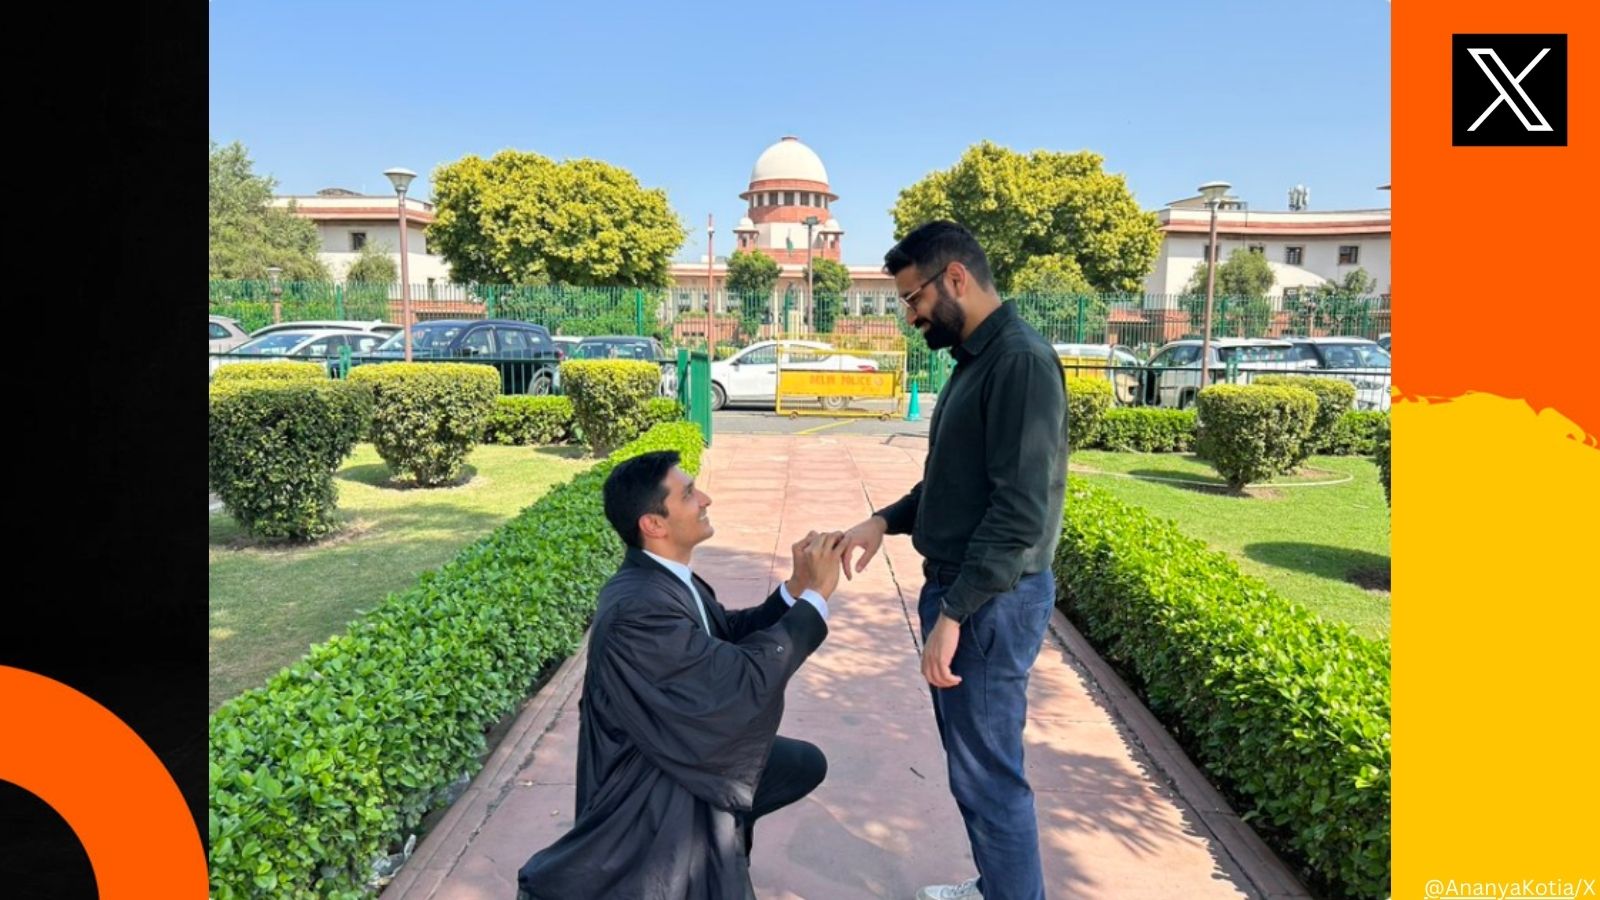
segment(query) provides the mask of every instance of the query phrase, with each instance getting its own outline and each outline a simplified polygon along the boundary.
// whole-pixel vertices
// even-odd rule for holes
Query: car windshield
[[[234,353],[261,355],[285,355],[311,335],[301,332],[279,332],[255,339],[235,349]]]
[[[1225,363],[1235,362],[1240,363],[1290,363],[1293,359],[1293,346],[1277,346],[1245,345],[1243,346],[1223,346],[1215,348],[1220,360]]]
[[[653,361],[655,356],[649,344],[641,341],[619,342],[597,341],[587,341],[579,344],[573,354],[577,359],[611,359],[609,358]]]
[[[460,325],[436,325],[421,324],[412,327],[412,341],[413,351],[446,348],[462,329]],[[380,346],[378,350],[402,350],[404,345],[404,332],[396,332]]]
[[[1329,368],[1390,368],[1390,355],[1375,343],[1362,343],[1358,344],[1331,344],[1323,345],[1322,350]]]

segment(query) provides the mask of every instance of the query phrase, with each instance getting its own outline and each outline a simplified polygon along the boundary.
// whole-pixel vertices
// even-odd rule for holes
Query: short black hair
[[[672,467],[680,463],[680,454],[672,449],[645,453],[617,464],[607,478],[603,488],[604,512],[611,525],[627,546],[643,549],[638,520],[645,514],[667,515],[665,501],[669,490],[663,483]]]
[[[885,254],[885,268],[891,276],[912,265],[925,277],[931,277],[952,262],[960,262],[970,271],[981,287],[993,290],[992,274],[985,254],[980,244],[968,229],[957,223],[945,220],[936,220],[919,225],[904,237]]]

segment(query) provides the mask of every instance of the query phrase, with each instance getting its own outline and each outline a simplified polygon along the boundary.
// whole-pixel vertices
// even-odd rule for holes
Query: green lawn
[[[210,516],[210,706],[213,712],[222,702],[264,682],[279,670],[303,656],[311,645],[339,633],[362,611],[374,607],[390,593],[412,586],[420,573],[448,562],[459,550],[504,523],[555,485],[565,482],[593,463],[577,448],[480,446],[467,457],[472,480],[455,487],[427,490],[390,487],[388,469],[370,444],[359,445],[336,477],[343,532],[313,547],[267,546],[251,540],[225,512]]]
[[[1191,455],[1122,453],[1086,450],[1072,453],[1072,470],[1125,501],[1176,521],[1183,532],[1231,555],[1244,571],[1262,578],[1282,594],[1300,602],[1327,618],[1346,622],[1368,636],[1387,637],[1389,629],[1389,516],[1375,464],[1363,457],[1312,457],[1300,473],[1275,483],[1303,485],[1250,489],[1246,498],[1227,494],[1211,465]],[[1309,486],[1307,482],[1346,479],[1352,480],[1331,486]]]

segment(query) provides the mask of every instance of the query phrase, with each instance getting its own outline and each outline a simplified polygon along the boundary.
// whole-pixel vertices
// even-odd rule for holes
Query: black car
[[[412,359],[417,362],[480,362],[493,366],[501,373],[503,394],[547,395],[558,390],[560,355],[548,329],[541,325],[503,319],[447,319],[422,322],[412,326]],[[362,361],[378,362],[404,358],[404,332],[392,336]]]
[[[676,357],[669,355],[659,340],[650,337],[632,336],[599,336],[584,338],[572,352],[571,357],[576,360],[613,359],[636,360],[656,363],[662,369],[661,396],[674,396],[676,392]]]

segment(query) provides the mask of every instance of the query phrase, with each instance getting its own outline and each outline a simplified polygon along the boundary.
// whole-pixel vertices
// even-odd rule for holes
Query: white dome
[[[836,218],[830,218],[825,223],[823,227],[823,231],[836,232],[842,230]]]
[[[778,142],[767,148],[756,161],[750,179],[752,183],[775,179],[812,181],[827,184],[828,177],[822,162],[816,153],[793,136],[785,136]]]
[[[754,224],[752,219],[748,215],[740,218],[737,228],[740,229],[754,229]]]

